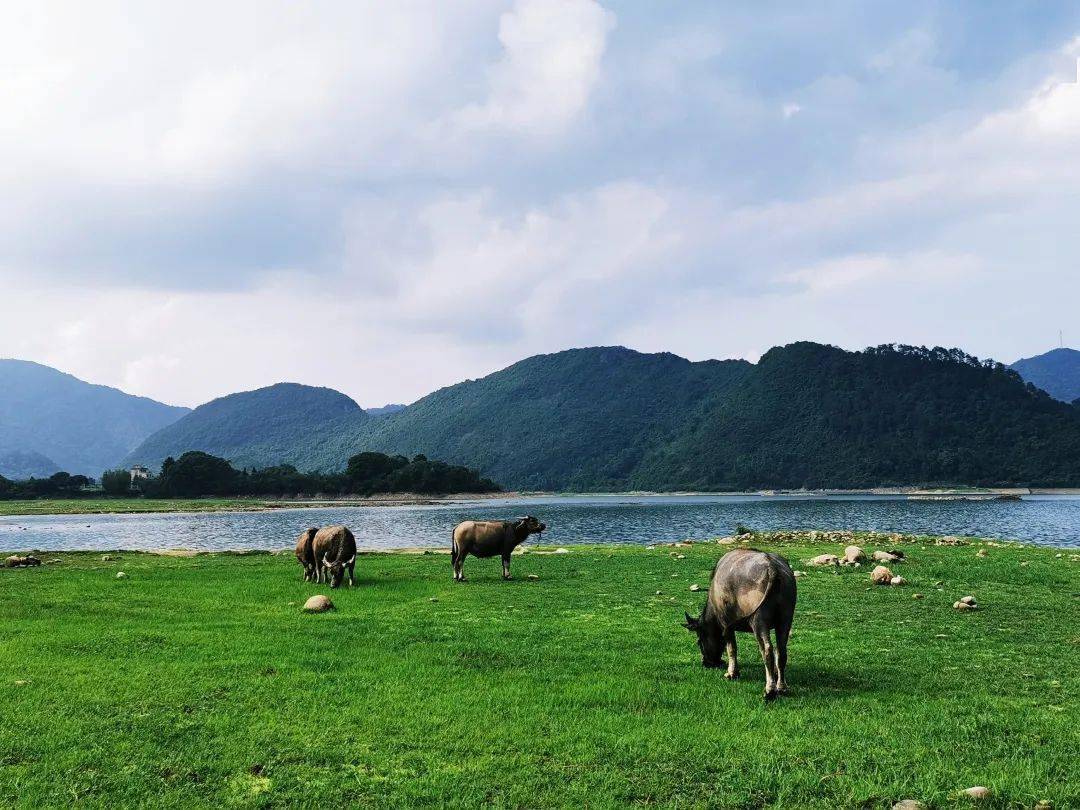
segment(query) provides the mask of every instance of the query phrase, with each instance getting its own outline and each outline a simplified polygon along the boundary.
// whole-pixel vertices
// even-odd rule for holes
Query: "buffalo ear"
[[[691,632],[696,632],[700,626],[700,621],[684,611],[684,613],[686,620],[683,626]]]

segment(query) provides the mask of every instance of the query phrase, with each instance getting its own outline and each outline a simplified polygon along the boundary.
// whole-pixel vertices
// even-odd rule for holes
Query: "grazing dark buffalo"
[[[313,539],[313,554],[316,565],[316,582],[329,582],[331,588],[339,587],[343,579],[345,570],[348,569],[350,586],[354,585],[354,569],[356,554],[356,545],[353,533],[346,526],[330,526],[318,530]]]
[[[314,581],[316,574],[316,564],[313,547],[313,541],[318,529],[313,527],[305,530],[299,535],[296,543],[295,554],[298,561],[302,566],[304,571],[304,581]]]
[[[712,668],[723,666],[722,653],[725,647],[729,658],[725,678],[736,679],[739,674],[736,652],[735,631],[752,632],[756,637],[765,665],[766,672],[765,699],[770,700],[787,691],[785,679],[788,640],[797,598],[796,579],[787,561],[778,555],[747,548],[732,550],[721,558],[715,569],[704,609],[699,619],[686,614],[685,626],[697,636],[704,666]],[[775,629],[776,647],[771,643],[770,634]]]
[[[503,579],[510,579],[510,560],[513,549],[525,541],[530,534],[539,534],[545,530],[547,526],[532,516],[527,516],[514,521],[465,521],[457,525],[453,531],[451,554],[455,581],[464,581],[463,566],[466,556],[471,554],[479,558],[486,558],[498,555],[502,557]]]

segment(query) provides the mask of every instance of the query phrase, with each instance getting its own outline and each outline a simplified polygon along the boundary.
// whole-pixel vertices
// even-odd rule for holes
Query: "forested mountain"
[[[59,467],[51,460],[39,453],[32,451],[8,450],[9,451],[0,450],[0,475],[12,480],[25,480],[31,478],[46,478],[59,471]]]
[[[744,361],[710,361],[695,363],[671,354],[643,354],[620,347],[599,347],[534,356],[481,379],[463,382],[432,393],[400,412],[356,426],[354,430],[300,445],[297,466],[319,468],[335,464],[359,449],[413,456],[417,452],[450,463],[476,468],[499,483],[521,489],[620,489],[648,451],[663,446],[678,434],[688,411],[707,397],[720,395],[753,368]]]
[[[1069,348],[1059,348],[1031,358],[1021,359],[1010,366],[1025,379],[1061,401],[1073,402],[1080,398],[1080,351]]]
[[[1017,374],[997,363],[981,362],[957,350],[886,346],[855,353],[811,343],[799,343],[770,350],[737,388],[704,404],[679,438],[647,459],[629,480],[630,486],[692,489],[861,487],[927,483],[1076,485],[1080,480],[1080,412],[1023,383]]]
[[[130,395],[116,389],[88,383],[52,368],[28,361],[5,359],[0,361],[0,454],[34,462],[29,466],[43,472],[46,464],[73,473],[97,476],[152,433],[186,414],[188,409],[166,405],[147,398]]]
[[[671,354],[644,354],[618,347],[580,349],[532,357],[490,375],[436,391],[399,412],[373,418],[341,394],[323,391],[334,407],[318,410],[306,398],[266,402],[263,407],[235,410],[210,403],[148,441],[130,460],[153,463],[192,448],[218,454],[243,467],[290,463],[303,470],[337,472],[351,455],[364,451],[427,457],[472,468],[508,488],[587,491],[743,489],[747,488],[854,487],[894,484],[983,484],[1080,485],[1080,408],[1056,401],[999,363],[981,362],[957,350],[886,346],[855,353],[808,342],[772,349],[755,365],[742,361],[691,362]]]
[[[195,450],[222,457],[239,467],[265,467],[294,461],[297,448],[315,437],[334,434],[337,423],[346,423],[351,431],[371,418],[351,398],[335,390],[290,383],[281,383],[267,387],[221,397],[203,405],[148,438],[123,459],[122,466],[141,463],[156,471],[168,456],[176,458],[185,452]],[[336,465],[343,465],[349,453],[333,460]]]

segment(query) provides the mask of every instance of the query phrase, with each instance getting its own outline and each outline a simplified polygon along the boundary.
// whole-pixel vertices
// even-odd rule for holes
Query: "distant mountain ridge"
[[[1021,359],[1010,366],[1027,381],[1042,389],[1057,399],[1067,402],[1073,402],[1080,398],[1080,351],[1069,348],[1059,348],[1034,357]]]
[[[278,432],[269,424],[246,423],[233,446],[199,447],[183,429],[185,420],[166,428],[128,459],[145,462],[199,448],[248,467],[288,462],[304,470],[339,471],[350,455],[365,450],[430,458],[474,468],[507,488],[560,491],[710,490],[932,484],[1080,486],[1080,411],[1026,385],[1017,373],[995,362],[981,362],[958,350],[887,346],[852,352],[811,342],[770,349],[756,365],[743,361],[690,361],[672,354],[644,354],[621,347],[594,347],[531,357],[485,377],[442,388],[395,413],[374,417],[357,407],[302,421],[302,429]],[[205,405],[195,412],[213,435],[224,429]]]
[[[131,395],[114,388],[85,382],[71,375],[31,361],[0,359],[0,452],[9,458],[22,458],[18,463],[44,470],[46,462],[68,472],[96,477],[105,469],[116,462],[152,433],[185,415],[190,409],[163,404],[148,398]]]
[[[59,471],[59,467],[55,462],[39,453],[32,451],[12,450],[0,451],[0,475],[10,480],[19,481],[35,478],[46,478]]]
[[[224,396],[200,406],[177,421],[150,436],[123,459],[123,465],[143,464],[156,471],[167,456],[179,457],[184,452],[197,450],[227,459],[237,467],[265,467],[290,462],[295,456],[294,448],[312,436],[331,436],[339,423],[361,424],[372,418],[351,398],[336,390],[293,383],[279,383],[264,388]]]

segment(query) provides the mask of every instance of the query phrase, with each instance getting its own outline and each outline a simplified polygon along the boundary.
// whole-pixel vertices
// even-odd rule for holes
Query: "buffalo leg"
[[[349,573],[349,586],[352,587],[354,586],[354,575],[355,559],[348,565]]]
[[[776,686],[779,693],[783,694],[788,691],[786,680],[787,655],[788,639],[791,627],[789,623],[785,622],[777,626],[775,631],[776,637],[776,668],[778,677]]]
[[[735,631],[730,629],[725,640],[726,651],[728,658],[728,667],[725,676],[726,679],[733,680],[739,678],[739,670],[737,660],[737,649]]]
[[[511,559],[509,555],[504,555],[502,558],[502,576],[505,581],[511,579],[510,567],[510,563]]]
[[[776,664],[773,646],[771,642],[769,628],[762,620],[752,621],[752,629],[757,640],[766,671],[766,680],[764,696],[767,701],[777,698],[776,680],[777,682]]]

